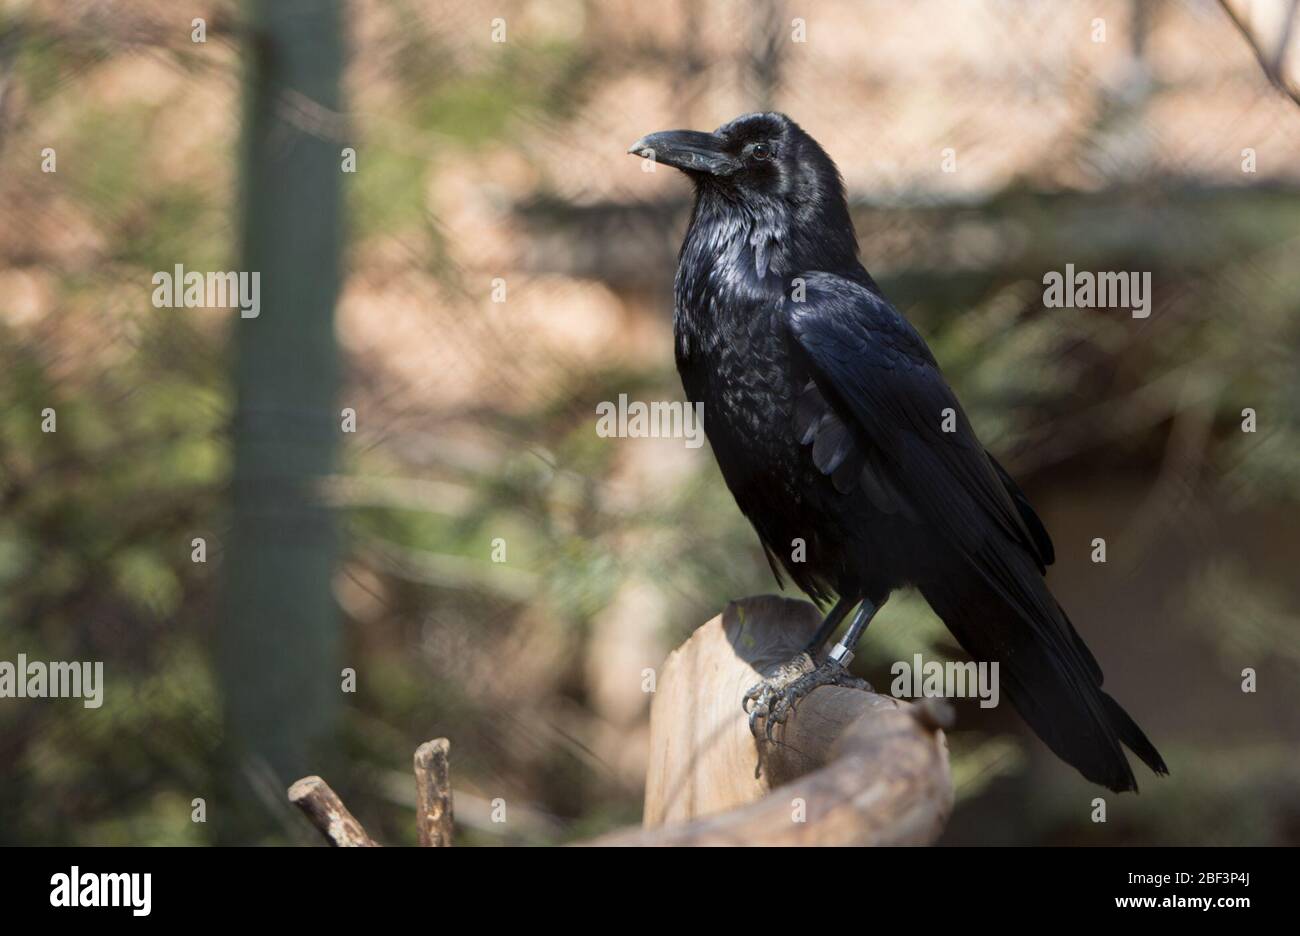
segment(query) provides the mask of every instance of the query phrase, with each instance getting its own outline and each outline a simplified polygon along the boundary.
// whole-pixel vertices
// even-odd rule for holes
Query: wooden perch
[[[377,847],[378,843],[373,840],[325,781],[317,776],[309,776],[295,782],[288,790],[289,800],[305,813],[311,822],[327,839],[334,847]]]
[[[612,833],[586,845],[840,845],[929,844],[939,835],[952,807],[952,790],[943,730],[951,723],[952,708],[934,700],[916,705],[856,689],[820,687],[804,698],[786,724],[774,728],[774,742],[760,744],[751,736],[741,702],[745,690],[801,650],[821,621],[817,610],[807,603],[767,595],[733,603],[670,655],[660,676],[651,712],[650,753],[643,828]],[[423,744],[414,755],[420,845],[451,845],[453,817],[446,739]],[[321,777],[307,777],[289,788],[289,796],[333,845],[376,846]]]
[[[820,687],[806,697],[785,725],[775,727],[773,743],[758,744],[750,733],[741,702],[746,689],[802,648],[821,620],[815,608],[807,603],[767,595],[733,603],[671,654],[660,675],[651,713],[651,742],[643,829],[614,833],[587,843],[597,845],[838,845],[929,844],[940,834],[952,807],[952,790],[943,728],[952,718],[947,705],[914,706],[890,697],[848,688]],[[761,751],[761,775],[754,776]]]
[[[441,738],[421,745],[416,751],[414,757],[414,769],[416,780],[417,814],[418,845],[440,847],[451,846],[454,821],[452,796],[449,773],[449,743],[447,739]]]

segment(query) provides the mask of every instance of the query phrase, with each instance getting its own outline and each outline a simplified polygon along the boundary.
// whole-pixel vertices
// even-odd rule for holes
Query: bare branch
[[[377,847],[378,843],[371,839],[359,822],[347,809],[337,795],[321,777],[310,776],[297,781],[289,788],[288,795],[291,802],[303,811],[316,828],[336,847]]]

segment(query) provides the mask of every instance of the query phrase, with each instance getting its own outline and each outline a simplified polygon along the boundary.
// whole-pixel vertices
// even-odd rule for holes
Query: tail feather
[[[967,565],[966,572],[948,576],[941,582],[920,585],[922,594],[968,654],[977,661],[998,661],[1001,690],[1045,745],[1089,780],[1115,791],[1137,790],[1136,778],[1120,744],[1125,745],[1157,774],[1169,773],[1163,759],[1135,722],[1114,699],[1102,690],[1102,670],[1034,568],[1016,569],[1013,588],[1006,588]]]
[[[1099,691],[1112,727],[1122,742],[1135,754],[1157,775],[1168,775],[1169,771],[1160,754],[1131,717],[1107,692]]]

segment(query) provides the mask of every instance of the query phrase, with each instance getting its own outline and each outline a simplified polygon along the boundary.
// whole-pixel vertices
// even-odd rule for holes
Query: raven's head
[[[790,118],[780,113],[756,113],[739,117],[709,133],[681,129],[650,134],[633,144],[627,152],[682,170],[695,184],[698,206],[706,201],[712,209],[726,212],[737,208],[753,229],[753,243],[768,241],[773,245],[770,255],[763,250],[760,261],[797,268],[815,263],[817,269],[834,269],[837,265],[856,268],[857,244],[839,171],[822,147]]]
[[[685,130],[665,131],[644,136],[630,147],[628,152],[680,170],[699,186],[719,189],[736,199],[807,201],[843,200],[843,186],[834,163],[816,141],[786,115],[772,112],[740,116],[710,133]]]

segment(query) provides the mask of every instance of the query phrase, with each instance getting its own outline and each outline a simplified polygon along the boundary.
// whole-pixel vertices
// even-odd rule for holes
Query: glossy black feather
[[[972,657],[1001,664],[1004,693],[1048,746],[1090,779],[1116,790],[1136,788],[1121,742],[1161,774],[1164,762],[1133,721],[1101,688],[1101,670],[1047,587],[1042,574],[1055,557],[1049,534],[1015,482],[983,448],[923,339],[887,300],[857,258],[857,243],[837,169],[820,146],[783,114],[743,116],[710,135],[678,132],[639,141],[691,176],[697,196],[675,279],[676,360],[689,400],[703,403],[705,428],[726,483],[758,533],[779,581],[778,565],[820,604],[837,595],[883,602],[894,588],[916,585]]]

